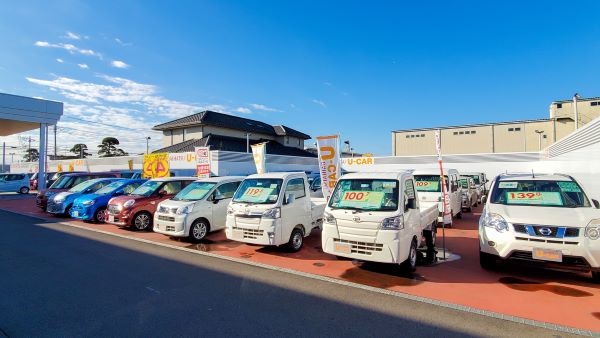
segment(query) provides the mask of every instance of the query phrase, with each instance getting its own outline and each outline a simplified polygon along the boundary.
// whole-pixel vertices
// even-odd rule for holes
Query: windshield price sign
[[[253,187],[248,187],[245,191],[239,200],[245,202],[256,202],[261,203],[267,201],[267,200],[274,190],[273,188]]]
[[[345,207],[375,208],[380,208],[383,201],[383,198],[385,193],[380,191],[344,191],[338,206]]]
[[[148,178],[152,179],[156,178],[167,177],[169,176],[169,164],[168,153],[158,153],[154,154],[145,154],[143,164],[143,174],[144,178]]]
[[[418,191],[438,191],[439,189],[439,181],[416,181],[416,186]]]
[[[558,206],[563,205],[562,200],[560,193],[556,192],[506,192],[506,199],[508,204],[519,204],[542,205],[554,205]]]

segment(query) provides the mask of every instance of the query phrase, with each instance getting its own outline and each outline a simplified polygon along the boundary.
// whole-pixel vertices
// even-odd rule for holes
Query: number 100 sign
[[[145,178],[149,178],[151,179],[155,178],[168,177],[170,172],[169,171],[169,164],[168,153],[157,153],[155,154],[145,154],[143,164],[143,174]]]

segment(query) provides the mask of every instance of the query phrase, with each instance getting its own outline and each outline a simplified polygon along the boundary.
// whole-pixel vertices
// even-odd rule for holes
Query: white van
[[[227,211],[227,221],[226,234],[227,238],[236,241],[254,244],[279,246],[286,244],[293,251],[297,251],[302,248],[304,237],[308,236],[314,228],[320,227],[325,206],[324,198],[311,198],[306,173],[299,173],[281,172],[250,175],[241,183],[232,200]]]
[[[600,282],[600,205],[597,200],[589,199],[583,187],[574,179],[568,175],[554,174],[550,175],[536,174],[499,175],[492,183],[490,193],[479,222],[480,265],[487,270],[493,268],[498,260],[514,260],[531,262],[537,265],[587,271],[591,271],[594,282]]]
[[[479,195],[479,188],[474,182],[473,178],[468,175],[461,175],[459,181],[462,191],[462,209],[468,212],[472,212],[473,208],[478,206],[480,196]]]
[[[486,177],[485,173],[479,172],[461,172],[461,176],[470,176],[473,180],[477,188],[478,198],[478,202],[482,204],[485,203],[485,202],[487,195],[488,190],[486,186],[487,182],[488,184],[488,180]]]
[[[417,248],[427,246],[428,255],[435,255],[435,242],[438,213],[437,204],[424,205],[420,203],[414,183],[414,178],[410,171],[388,173],[355,173],[343,175],[338,182],[325,210],[322,237],[322,247],[324,252],[339,256],[368,261],[401,264],[408,270],[416,270]]]
[[[443,223],[443,197],[440,172],[439,168],[421,169],[413,171],[416,185],[416,189],[419,193],[421,205],[426,206],[436,204],[439,210],[438,223]],[[444,178],[446,190],[448,194],[450,208],[452,217],[462,218],[462,190],[459,183],[459,172],[454,169],[444,169]],[[452,226],[451,222],[446,226]]]
[[[192,240],[199,242],[210,232],[221,230],[225,228],[227,207],[236,190],[244,177],[213,177],[198,180],[189,184],[171,199],[160,202],[154,215],[153,231],[162,234],[175,237],[188,237]]]

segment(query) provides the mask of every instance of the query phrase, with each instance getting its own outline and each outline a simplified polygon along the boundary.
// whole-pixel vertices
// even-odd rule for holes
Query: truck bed
[[[438,207],[437,203],[433,204],[426,204],[421,206],[420,208],[421,220],[421,224],[422,228],[426,228],[430,225],[437,221],[438,217]]]
[[[322,219],[323,215],[326,205],[326,200],[325,198],[321,198],[311,197],[311,216],[312,222],[319,221],[317,220]]]

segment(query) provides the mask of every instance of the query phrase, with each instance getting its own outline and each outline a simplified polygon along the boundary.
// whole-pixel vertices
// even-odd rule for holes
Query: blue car
[[[147,179],[120,179],[105,186],[94,193],[81,196],[76,199],[73,203],[70,214],[74,218],[81,219],[85,221],[93,221],[101,223],[105,222],[108,201],[114,196],[128,195],[132,192],[139,186],[144,183]]]
[[[85,181],[73,187],[67,191],[61,192],[48,199],[47,212],[56,215],[70,215],[73,202],[79,197],[87,194],[91,194],[97,191],[107,185],[121,179],[117,178],[99,178]]]

